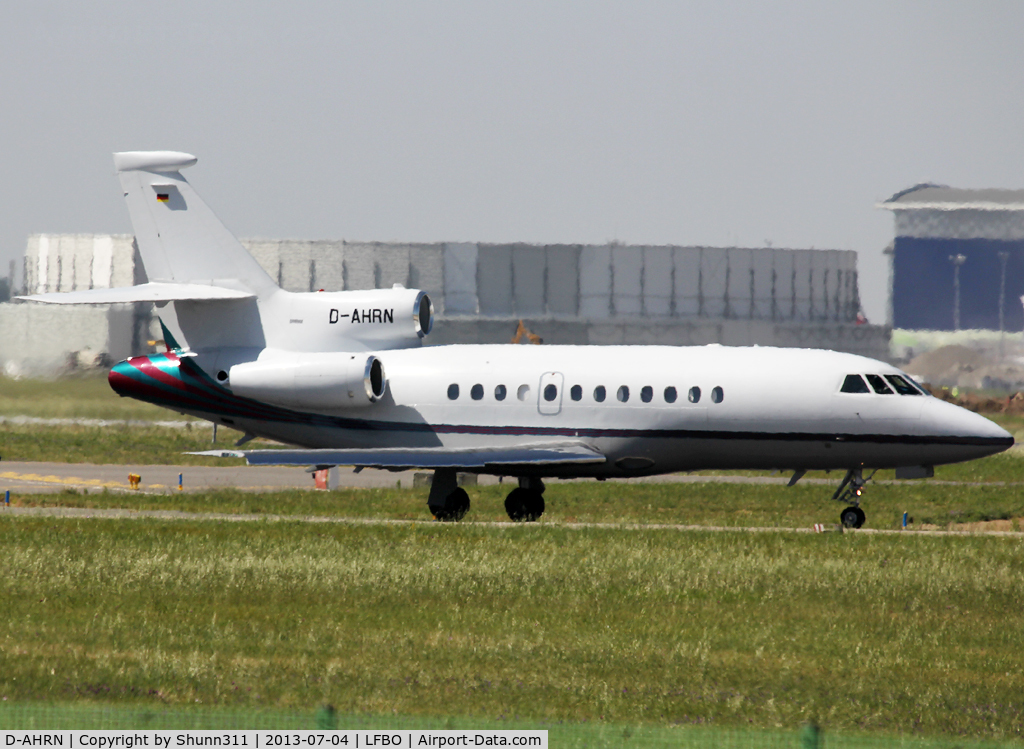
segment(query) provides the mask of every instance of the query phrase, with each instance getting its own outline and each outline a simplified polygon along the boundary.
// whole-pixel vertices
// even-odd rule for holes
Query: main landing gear
[[[525,477],[519,479],[519,487],[511,491],[505,501],[505,508],[509,518],[515,522],[536,522],[544,512],[545,504],[543,496],[544,484],[539,478],[531,478]]]
[[[458,486],[456,471],[452,469],[439,469],[435,470],[428,499],[428,506],[432,515],[436,520],[444,522],[458,522],[466,515],[470,508],[470,499],[467,492]]]
[[[859,507],[860,499],[863,494],[865,485],[874,475],[874,471],[865,479],[860,468],[849,470],[832,499],[842,503],[851,502],[850,506],[846,507],[840,514],[840,524],[846,528],[861,528],[866,518],[864,511]]]
[[[457,485],[457,477],[455,469],[437,469],[434,474],[428,501],[430,512],[436,520],[444,522],[456,522],[462,520],[470,508],[470,499],[466,491]],[[543,496],[544,484],[539,478],[525,477],[519,479],[519,486],[511,491],[505,500],[505,509],[510,519],[517,522],[533,522],[539,519],[546,509]]]

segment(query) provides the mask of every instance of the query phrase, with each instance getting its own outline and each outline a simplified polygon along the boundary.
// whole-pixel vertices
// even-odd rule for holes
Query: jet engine
[[[433,322],[433,307],[427,293],[416,289],[393,288],[293,294],[290,302],[279,321],[282,326],[276,331],[277,341],[273,346],[294,351],[317,352],[347,350],[377,351],[418,346],[431,329]]]
[[[382,362],[375,355],[336,352],[317,354],[297,354],[283,358],[246,362],[232,366],[223,382],[234,394],[281,406],[327,408],[368,406],[382,398],[386,390],[387,383]]]

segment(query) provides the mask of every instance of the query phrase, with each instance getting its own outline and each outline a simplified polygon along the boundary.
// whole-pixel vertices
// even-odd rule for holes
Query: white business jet
[[[861,527],[865,517],[859,506],[867,472],[890,467],[906,478],[931,476],[935,465],[969,460],[1004,451],[1014,443],[1011,435],[983,417],[927,395],[905,374],[884,362],[832,351],[754,347],[422,345],[432,326],[433,308],[425,292],[406,288],[294,294],[280,289],[208,208],[180,173],[197,159],[179,152],[124,152],[113,156],[149,282],[132,287],[34,295],[26,299],[61,304],[155,302],[165,334],[167,353],[131,358],[114,366],[108,379],[115,392],[243,431],[242,444],[256,435],[296,446],[288,449],[213,451],[208,454],[244,456],[250,465],[352,466],[394,470],[421,468],[435,471],[427,505],[438,520],[460,520],[471,502],[456,480],[457,471],[518,477],[504,504],[512,520],[536,520],[544,512],[544,477],[592,477],[600,480],[704,469],[773,469],[793,471],[791,486],[810,469],[843,470],[846,478],[832,497],[848,505],[839,516],[844,526]]]

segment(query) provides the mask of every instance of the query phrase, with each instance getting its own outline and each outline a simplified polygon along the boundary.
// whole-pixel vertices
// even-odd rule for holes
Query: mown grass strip
[[[584,522],[811,528],[814,524],[837,525],[841,505],[830,500],[831,490],[828,486],[800,484],[795,487],[769,484],[676,483],[640,484],[582,481],[551,483],[545,494],[547,508],[541,524]],[[202,512],[427,520],[426,489],[386,489],[292,490],[255,493],[236,489],[162,494],[113,492],[84,494],[74,490],[51,494],[12,494],[13,506],[108,508]],[[1024,517],[1024,486],[941,486],[918,481],[870,487],[864,500],[868,528],[900,528],[904,511],[912,518],[911,529],[927,524],[942,528],[957,524],[1002,520],[1001,530],[1023,530],[1020,519]],[[471,487],[472,507],[464,522],[508,522],[503,503],[510,485]]]
[[[941,734],[996,738],[1020,736],[1024,719],[1024,545],[1009,539],[698,533],[435,525],[355,527],[129,521],[12,520],[0,518],[0,548],[6,571],[0,583],[0,695],[17,702],[87,700],[122,705],[194,705],[300,711],[329,702],[342,712],[498,720],[794,729],[813,717],[830,731]]]

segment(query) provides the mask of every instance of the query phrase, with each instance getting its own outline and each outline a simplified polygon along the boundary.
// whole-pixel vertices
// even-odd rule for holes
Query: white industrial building
[[[509,342],[520,320],[547,343],[602,344],[637,343],[679,345],[712,343],[833,348],[883,358],[888,352],[888,329],[855,323],[860,307],[854,251],[610,245],[546,245],[455,243],[420,244],[248,239],[242,243],[283,288],[293,291],[387,288],[397,283],[427,291],[435,304],[436,324],[426,343]],[[96,361],[100,364],[151,350],[146,341],[158,338],[149,304],[108,307],[59,307],[35,304],[4,304],[0,306],[0,364],[9,374],[43,374]],[[146,281],[131,235],[39,235],[29,237],[19,291],[35,293],[130,285]]]

